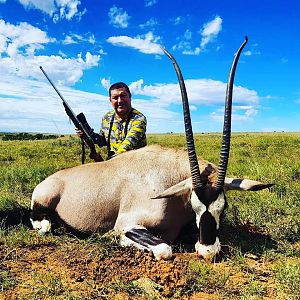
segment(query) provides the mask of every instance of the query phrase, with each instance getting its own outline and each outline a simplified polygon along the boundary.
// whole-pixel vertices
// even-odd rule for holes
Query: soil
[[[99,299],[180,299],[185,300],[210,299],[241,299],[252,285],[252,293],[248,299],[288,299],[285,294],[280,294],[280,288],[275,281],[271,263],[259,258],[260,252],[252,250],[259,245],[274,247],[269,238],[251,224],[245,222],[240,229],[224,227],[224,233],[228,234],[227,240],[236,240],[237,235],[246,240],[249,248],[243,250],[242,262],[237,259],[232,251],[238,245],[222,245],[222,257],[210,264],[198,259],[194,253],[193,245],[188,245],[182,240],[183,244],[177,245],[173,248],[173,258],[167,261],[157,261],[151,253],[143,252],[133,248],[120,248],[115,238],[99,236],[83,238],[68,235],[58,229],[56,234],[42,237],[32,230],[25,229],[25,236],[18,237],[18,229],[15,236],[11,233],[13,243],[4,242],[5,238],[0,239],[0,299],[64,299],[68,300]],[[18,209],[18,214],[13,213],[1,224],[5,228],[13,228],[18,225],[18,220],[28,220],[27,211],[20,213]],[[207,274],[200,271],[191,274],[193,262],[214,271]],[[251,297],[257,288],[258,298]],[[228,278],[223,281],[221,277],[225,274]],[[24,226],[30,228],[29,224],[22,222]]]
[[[71,239],[59,244],[46,243],[28,247],[18,247],[8,250],[0,245],[0,250],[2,263],[0,264],[3,274],[8,274],[13,282],[10,287],[0,291],[0,299],[170,299],[221,299],[215,289],[210,292],[209,287],[197,291],[193,290],[193,282],[189,276],[188,269],[189,262],[196,259],[194,253],[175,253],[170,261],[157,261],[151,253],[144,252],[131,248],[122,248],[115,246],[106,248],[98,247],[96,242],[90,243],[75,239]],[[225,284],[238,294],[240,289],[249,283],[249,279],[244,272],[229,267],[229,262],[224,261],[214,264],[214,268],[228,271],[229,277]],[[249,268],[255,268],[260,282],[269,287],[268,296],[262,299],[272,299],[272,281],[266,265],[255,257],[247,258]]]

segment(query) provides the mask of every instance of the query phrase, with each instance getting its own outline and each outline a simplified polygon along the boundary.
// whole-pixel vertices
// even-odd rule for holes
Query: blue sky
[[[90,124],[99,131],[102,114],[110,109],[107,89],[112,82],[123,81],[130,85],[134,107],[142,111],[148,119],[148,133],[183,132],[183,121],[180,92],[172,63],[162,52],[159,45],[163,46],[173,54],[180,66],[186,83],[191,110],[194,132],[221,132],[222,127],[225,93],[229,70],[234,54],[247,35],[249,40],[240,58],[236,73],[233,100],[233,120],[232,129],[237,132],[296,131],[300,131],[300,61],[299,57],[300,39],[300,0],[253,0],[249,1],[227,0],[194,1],[140,0],[115,1],[109,0],[0,0],[0,131],[15,131],[62,133],[74,133],[74,126],[70,124],[58,97],[39,69],[40,64],[76,113],[84,112]]]

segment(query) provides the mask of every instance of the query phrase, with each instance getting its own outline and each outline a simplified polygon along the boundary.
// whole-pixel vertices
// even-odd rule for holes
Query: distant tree
[[[58,135],[55,135],[51,134],[47,135],[40,133],[36,134],[32,134],[24,132],[20,132],[22,133],[6,133],[2,136],[2,140],[4,141],[15,140],[39,140],[52,139],[56,139],[61,136]]]

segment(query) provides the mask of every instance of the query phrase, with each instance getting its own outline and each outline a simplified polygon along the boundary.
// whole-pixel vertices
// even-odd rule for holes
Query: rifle
[[[87,123],[83,114],[84,113],[80,113],[80,114],[76,116],[69,105],[55,86],[51,80],[43,69],[41,65],[40,68],[43,73],[49,82],[57,93],[61,99],[66,112],[70,119],[72,121],[76,128],[80,129],[82,131],[83,135],[81,138],[82,142],[83,156],[82,154],[82,164],[84,164],[84,145],[87,145],[90,149],[90,153],[89,157],[94,160],[97,161],[103,161],[103,159],[100,154],[96,152],[95,145],[93,140],[89,133],[90,128]],[[84,120],[84,125],[83,123]]]

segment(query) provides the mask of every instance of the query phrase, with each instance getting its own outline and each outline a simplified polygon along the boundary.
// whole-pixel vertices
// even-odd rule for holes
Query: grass
[[[202,292],[216,295],[221,299],[262,299],[268,295],[277,299],[300,299],[300,241],[299,237],[300,227],[299,209],[300,199],[300,133],[233,133],[227,175],[249,178],[276,184],[269,190],[247,193],[231,191],[226,195],[229,205],[220,229],[222,248],[222,256],[218,264],[209,265],[197,260],[190,260],[182,274],[186,274],[188,283],[179,287],[174,295],[180,297]],[[81,164],[81,145],[75,136],[65,136],[54,139],[19,141],[0,141],[0,297],[2,292],[13,290],[20,284],[19,279],[14,277],[6,263],[10,259],[14,261],[19,259],[18,255],[27,249],[38,249],[45,246],[63,247],[70,243],[79,243],[81,249],[89,251],[89,259],[107,259],[117,248],[117,239],[113,237],[95,235],[78,242],[76,238],[57,231],[54,235],[42,237],[30,230],[29,218],[30,200],[32,191],[37,184],[55,171]],[[43,294],[50,298],[73,299],[91,299],[70,292],[58,275],[49,270],[49,274],[39,278],[39,272],[34,274],[35,281],[40,283],[32,293],[32,300]],[[198,155],[218,165],[221,139],[221,134],[195,134],[195,142]],[[138,294],[147,299],[145,291],[140,287],[123,279],[111,285],[99,288],[98,295],[102,293],[117,294],[123,292],[127,295]],[[185,149],[185,137],[181,134],[148,134],[148,144],[159,144],[169,147]],[[235,281],[235,276],[241,280]],[[265,281],[273,283],[268,285]]]
[[[9,271],[5,270],[0,270],[0,292],[2,292],[9,289],[15,287],[17,283],[17,280],[13,278]]]
[[[188,284],[189,288],[193,291],[205,291],[209,293],[219,293],[223,290],[228,279],[229,275],[225,270],[221,270],[217,268],[211,264],[203,263],[203,261],[195,260],[194,259],[189,262],[188,269],[189,272],[188,277],[189,277]]]
[[[300,265],[299,260],[297,261],[292,261],[285,259],[275,267],[275,274],[277,279],[278,279],[283,290],[289,295],[290,299],[299,300],[300,298]]]
[[[57,276],[50,271],[42,273],[34,273],[33,276],[35,282],[34,291],[34,296],[38,298],[49,298],[53,297],[53,299],[65,293],[66,291],[61,279],[59,276]]]

